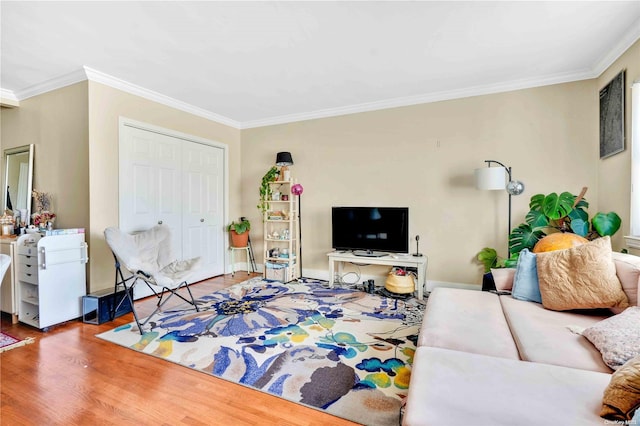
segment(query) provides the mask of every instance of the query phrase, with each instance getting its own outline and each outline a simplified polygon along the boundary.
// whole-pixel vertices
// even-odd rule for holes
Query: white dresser
[[[29,234],[21,236],[17,241],[15,259],[16,281],[19,293],[19,321],[44,330],[50,326],[81,317],[82,296],[86,295],[86,272],[85,265],[88,260],[88,249],[83,233],[65,235],[45,236],[38,234]]]

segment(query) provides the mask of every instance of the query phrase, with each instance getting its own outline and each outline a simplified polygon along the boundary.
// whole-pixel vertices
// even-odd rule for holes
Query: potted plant
[[[271,183],[275,181],[279,175],[279,171],[276,166],[272,166],[262,178],[261,185],[259,189],[260,196],[260,200],[257,208],[264,214],[268,209],[269,203],[267,202],[271,200],[272,190]]]
[[[227,227],[227,231],[230,233],[231,239],[231,247],[247,247],[248,243],[249,234],[250,228],[250,224],[249,220],[243,217],[239,222],[232,221]]]

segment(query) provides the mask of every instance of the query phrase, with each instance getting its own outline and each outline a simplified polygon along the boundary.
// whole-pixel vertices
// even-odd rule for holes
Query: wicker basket
[[[385,289],[393,293],[404,294],[411,293],[415,291],[415,283],[413,275],[403,275],[405,276],[395,275],[392,271],[388,276],[385,283]]]

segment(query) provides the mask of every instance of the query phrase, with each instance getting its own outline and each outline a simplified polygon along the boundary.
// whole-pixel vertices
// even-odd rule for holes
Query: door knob
[[[158,225],[162,225],[163,223],[163,222],[161,219],[159,222],[158,220]]]
[[[204,218],[202,218],[201,217],[200,222],[204,222]]]

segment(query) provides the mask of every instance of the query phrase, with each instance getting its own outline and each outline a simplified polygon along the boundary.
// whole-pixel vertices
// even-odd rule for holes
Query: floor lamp
[[[508,254],[509,259],[511,255],[509,241],[509,236],[511,232],[511,225],[512,195],[520,195],[524,190],[524,183],[520,181],[512,179],[512,168],[506,166],[500,162],[493,160],[484,160],[487,164],[487,168],[480,168],[475,170],[475,179],[477,189],[486,190],[506,190],[508,194],[508,232],[507,236]],[[498,164],[501,167],[491,167],[492,163]],[[506,185],[505,183],[505,177],[509,176]]]
[[[295,183],[291,188],[291,193],[298,197],[298,227],[299,231],[298,240],[299,260],[300,274],[300,278],[303,278],[302,263],[302,241],[301,237],[302,233],[301,220],[301,196],[303,192],[303,187],[300,183]]]

